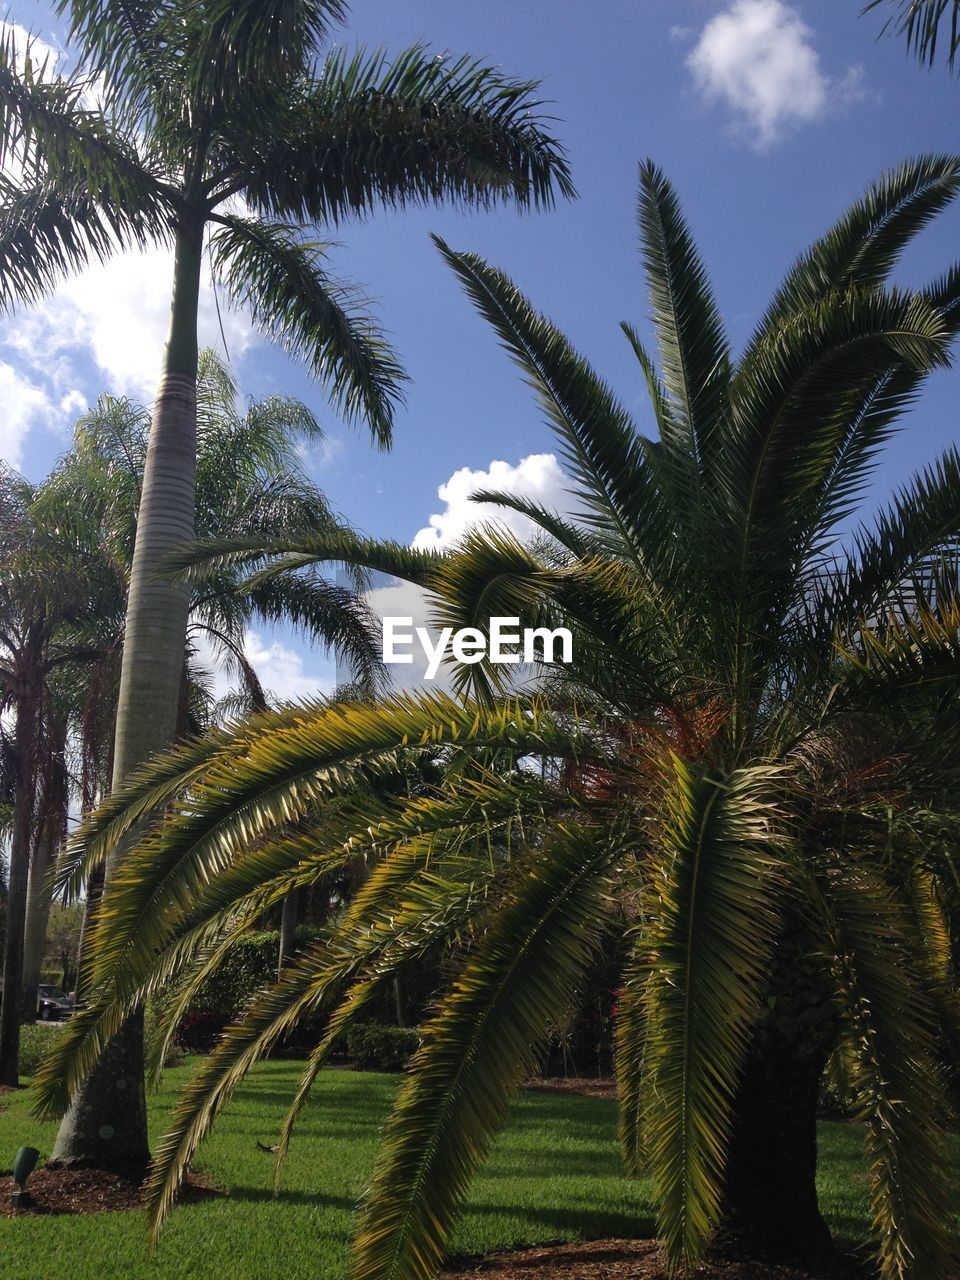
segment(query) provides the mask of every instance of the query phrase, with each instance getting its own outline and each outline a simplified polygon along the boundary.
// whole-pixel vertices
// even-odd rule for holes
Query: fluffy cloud
[[[26,379],[10,364],[0,361],[0,405],[4,406],[0,414],[0,459],[16,469],[23,464],[26,439],[31,429],[50,425],[55,413],[55,407],[46,392]]]
[[[274,703],[307,699],[330,693],[335,685],[330,671],[308,670],[307,662],[312,655],[289,647],[279,636],[250,630],[244,638],[244,655],[254,668],[269,699]],[[199,667],[209,675],[212,695],[220,700],[237,687],[237,678],[221,661],[221,653],[204,632],[199,631],[190,636]]]
[[[514,466],[503,461],[493,461],[486,471],[461,468],[438,488],[438,496],[445,505],[444,511],[430,516],[428,526],[419,530],[413,541],[414,547],[442,549],[453,545],[470,529],[479,524],[494,523],[509,529],[521,538],[529,538],[533,527],[527,518],[510,510],[471,501],[472,494],[482,490],[496,490],[528,498],[552,510],[569,511],[571,501],[567,483],[554,454],[530,454]]]
[[[168,325],[172,276],[172,253],[160,246],[143,253],[123,253],[67,279],[35,309],[22,313],[0,326],[0,341],[17,355],[18,360],[59,389],[77,381],[83,360],[92,360],[104,384],[103,389],[149,401],[155,392]],[[200,302],[199,325],[201,345],[222,346],[215,296],[209,273],[205,268]],[[246,318],[229,310],[221,300],[221,315],[229,352],[233,359],[245,353],[255,336]]]
[[[832,79],[823,70],[812,40],[814,34],[795,8],[781,0],[735,0],[732,5],[707,23],[686,62],[698,87],[708,101],[721,102],[731,110],[737,128],[757,149],[766,149],[796,127],[822,118],[840,107],[863,97],[863,68],[851,67],[841,79]]]
[[[103,389],[149,401],[155,392],[168,325],[173,266],[171,248],[155,247],[143,253],[129,252],[92,264],[77,275],[66,278],[55,291],[34,308],[24,308],[0,321],[0,344],[20,369],[21,381],[52,402],[59,401],[63,413],[87,402],[75,389],[82,383],[94,394]],[[199,322],[201,344],[222,347],[221,324],[231,358],[241,356],[254,341],[254,331],[246,318],[231,311],[222,298],[219,316],[209,269],[205,266],[200,299]],[[28,44],[34,69],[52,75],[63,53],[33,36],[17,24],[0,22],[0,38],[12,38],[18,55],[24,59]],[[5,423],[0,429],[5,457],[13,451],[9,439],[15,432],[21,453],[26,415],[36,418],[37,400],[27,397],[16,411],[17,424]],[[22,168],[8,155],[4,175],[13,183],[22,180]],[[91,106],[96,99],[95,86],[85,95]]]

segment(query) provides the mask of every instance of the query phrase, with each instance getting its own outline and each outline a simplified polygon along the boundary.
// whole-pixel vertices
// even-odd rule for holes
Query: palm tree
[[[32,1021],[50,903],[45,877],[66,830],[71,788],[67,754],[69,732],[77,801],[86,810],[108,788],[126,599],[149,430],[148,410],[123,399],[104,397],[76,425],[73,448],[43,484],[33,488],[9,474],[8,492],[22,495],[21,537],[12,546],[4,595],[8,625],[0,635],[0,684],[12,709],[28,724],[30,706],[15,693],[17,672],[29,674],[37,689],[31,758],[18,769],[23,781],[14,790],[23,807],[24,839],[16,845],[15,867],[29,866],[24,913],[21,1015]],[[276,394],[238,409],[238,388],[226,367],[213,352],[203,352],[198,372],[198,531],[260,538],[340,529],[321,492],[305,476],[295,445],[321,436],[320,424],[301,402]],[[227,571],[192,592],[183,687],[178,700],[178,736],[198,732],[210,722],[195,646],[202,639],[240,679],[243,699],[233,701],[232,712],[266,707],[266,695],[242,648],[249,625],[285,621],[342,653],[370,688],[378,685],[379,659],[371,616],[353,591],[314,577],[291,584],[269,582],[238,595],[238,574]],[[11,615],[11,606],[25,598],[44,626],[32,629]],[[13,963],[8,967],[11,1011],[17,1002]],[[17,1053],[10,1046],[10,1082],[15,1084]],[[87,893],[88,910],[97,903],[99,885]],[[18,644],[17,635],[42,639]]]
[[[645,437],[605,382],[504,275],[473,256],[439,247],[534,388],[571,472],[577,517],[565,517],[514,495],[485,495],[532,518],[542,536],[530,546],[495,528],[473,533],[447,555],[343,536],[261,543],[213,541],[177,557],[191,581],[246,564],[260,581],[331,561],[391,571],[433,592],[438,624],[486,628],[494,615],[574,632],[573,662],[543,669],[533,689],[504,693],[504,668],[484,662],[458,669],[462,698],[430,693],[272,713],[160,759],[88,822],[60,878],[75,890],[152,804],[168,806],[128,861],[111,916],[98,922],[95,996],[48,1059],[37,1083],[40,1114],[62,1111],[131,1006],[178,975],[166,1034],[254,912],[364,853],[369,877],[325,941],[302,952],[250,1006],[189,1083],[154,1160],[149,1207],[154,1238],[194,1151],[245,1072],[303,1014],[329,1013],[281,1133],[280,1155],[331,1047],[402,964],[449,939],[467,940],[396,1102],[359,1220],[352,1280],[421,1280],[438,1272],[452,1221],[515,1093],[619,913],[630,918],[616,1032],[621,1134],[627,1169],[650,1171],[659,1190],[661,1231],[674,1269],[695,1262],[719,1231],[747,1251],[814,1252],[830,1245],[814,1189],[817,1088],[828,1054],[845,1054],[863,1121],[878,1255],[884,1280],[939,1276],[946,1257],[948,1174],[941,1123],[944,1075],[960,1065],[960,1023],[941,890],[954,876],[957,825],[960,457],[954,449],[910,482],[876,520],[843,539],[881,447],[960,327],[960,268],[918,293],[891,288],[887,280],[906,243],[957,195],[960,162],[926,157],[884,178],[794,265],[742,355],[734,356],[674,189],[652,164],[641,167],[640,230],[660,355],[658,364],[625,325],[650,394],[657,436]],[[428,752],[446,760],[444,780],[411,799],[369,785]],[[310,808],[325,799],[339,806],[316,824]]]
[[[921,61],[933,66],[945,35],[947,39],[947,62],[950,69],[954,70],[960,45],[960,0],[892,0],[897,13],[886,21],[884,31],[891,29],[897,34],[905,36],[909,50]],[[891,8],[891,0],[870,0],[862,12],[869,12],[878,8]]]
[[[328,245],[301,234],[306,225],[332,226],[375,209],[442,200],[480,208],[507,201],[523,207],[550,205],[555,191],[572,194],[566,162],[536,114],[535,89],[465,57],[449,63],[418,46],[389,61],[384,54],[332,52],[318,61],[318,48],[347,10],[343,0],[295,0],[265,7],[259,0],[140,0],[119,6],[96,0],[59,0],[81,58],[78,71],[65,77],[18,55],[12,35],[0,53],[0,154],[23,167],[23,182],[5,180],[0,220],[0,301],[8,306],[39,298],[64,274],[120,249],[160,241],[174,251],[170,328],[152,420],[129,593],[113,766],[115,786],[173,739],[189,600],[183,587],[154,574],[161,559],[193,535],[196,440],[197,311],[204,246],[232,298],[249,309],[258,325],[306,361],[347,417],[364,419],[381,447],[389,443],[402,375],[393,353],[349,289],[329,276],[325,263]],[[93,1144],[68,1122],[56,1147],[62,1159],[145,1160],[147,1131],[115,1124],[119,1102],[110,1081],[140,1078],[141,1039],[134,1020],[78,1103],[97,1133],[112,1135]]]

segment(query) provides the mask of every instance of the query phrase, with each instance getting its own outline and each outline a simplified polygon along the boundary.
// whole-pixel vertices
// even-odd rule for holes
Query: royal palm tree
[[[524,207],[549,205],[556,191],[572,194],[566,162],[538,116],[535,88],[467,58],[449,61],[417,46],[390,60],[382,53],[317,52],[347,8],[342,0],[289,0],[265,7],[260,0],[139,0],[119,6],[98,0],[60,0],[80,64],[68,77],[19,54],[12,33],[0,54],[0,157],[23,170],[22,181],[5,180],[0,215],[0,301],[8,306],[41,298],[60,277],[119,249],[159,242],[173,247],[171,321],[152,421],[131,575],[113,765],[116,785],[173,738],[189,601],[183,586],[156,577],[158,561],[193,535],[196,438],[197,312],[204,247],[232,298],[247,307],[260,327],[306,361],[344,415],[365,420],[380,446],[389,443],[402,375],[394,355],[351,291],[328,274],[325,245],[301,228],[334,225],[376,209],[437,201],[484,208],[503,201]],[[98,1158],[129,1162],[146,1158],[146,1132],[114,1123],[119,1101],[110,1081],[140,1078],[141,1036],[133,1019],[81,1104],[95,1131],[112,1135],[96,1144]],[[86,1140],[63,1129],[60,1157],[90,1161],[95,1153]]]
[[[848,529],[883,444],[960,327],[960,268],[924,291],[894,289],[887,280],[906,243],[958,193],[960,162],[925,157],[880,181],[790,271],[743,353],[735,357],[674,190],[654,165],[642,165],[639,219],[660,361],[624,326],[650,394],[655,432],[645,437],[611,389],[505,276],[474,256],[439,248],[534,388],[571,473],[573,517],[506,494],[485,496],[532,519],[541,536],[529,545],[496,528],[475,532],[445,555],[342,536],[261,544],[212,542],[178,558],[193,580],[246,563],[260,580],[329,561],[383,568],[431,591],[438,625],[487,627],[493,615],[574,632],[573,660],[563,669],[544,665],[534,689],[504,692],[504,667],[481,663],[459,668],[460,698],[423,692],[369,704],[293,708],[189,745],[155,764],[87,823],[60,882],[75,889],[151,805],[168,806],[126,865],[96,937],[96,994],[46,1062],[37,1086],[40,1113],[62,1110],[131,1006],[179,974],[166,1034],[253,913],[363,852],[369,878],[327,939],[299,955],[225,1036],[186,1089],[153,1163],[149,1210],[155,1235],[193,1153],[243,1074],[301,1015],[327,1010],[327,1029],[306,1067],[280,1139],[280,1155],[331,1047],[401,965],[445,939],[467,940],[448,990],[439,997],[387,1127],[353,1246],[352,1280],[420,1280],[436,1274],[471,1177],[614,918],[630,921],[616,1022],[621,1135],[628,1170],[653,1174],[667,1254],[674,1269],[695,1262],[718,1233],[745,1250],[811,1254],[830,1247],[815,1188],[817,1088],[828,1054],[844,1052],[864,1129],[880,1270],[885,1280],[939,1276],[947,1253],[949,1175],[941,1126],[960,1028],[940,886],[954,876],[960,697],[960,455],[952,449],[853,535]],[[445,781],[413,800],[363,787],[425,751],[445,758]],[[327,798],[340,807],[311,825],[310,807]]]
[[[870,0],[862,12],[869,12],[876,9],[896,11],[884,24],[884,31],[890,30],[906,38],[908,49],[923,63],[933,66],[939,53],[943,51],[946,41],[946,60],[951,71],[955,68],[957,55],[960,50],[960,0]]]

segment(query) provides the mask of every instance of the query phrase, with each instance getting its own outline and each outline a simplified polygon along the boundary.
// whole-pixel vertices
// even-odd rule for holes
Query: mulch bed
[[[591,1097],[615,1100],[617,1096],[615,1080],[608,1078],[601,1079],[576,1077],[535,1077],[526,1083],[525,1088],[534,1092],[555,1093]]]
[[[141,1182],[96,1169],[56,1169],[40,1168],[29,1177],[28,1189],[34,1201],[33,1205],[15,1209],[10,1199],[15,1188],[10,1174],[0,1177],[0,1216],[11,1217],[44,1215],[82,1214],[136,1210],[144,1205],[144,1186]],[[191,1203],[226,1194],[199,1175],[189,1174],[178,1196],[178,1203]]]
[[[499,1280],[669,1280],[661,1251],[656,1241],[603,1240],[588,1243],[564,1244],[490,1256],[460,1265],[460,1269],[443,1271],[443,1280],[476,1280],[480,1277],[495,1277]],[[780,1265],[730,1260],[704,1263],[690,1273],[700,1280],[866,1280],[870,1273],[852,1261],[812,1272]]]

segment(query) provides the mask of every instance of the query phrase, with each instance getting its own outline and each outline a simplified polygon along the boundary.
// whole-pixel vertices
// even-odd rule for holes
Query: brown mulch
[[[40,1168],[29,1177],[28,1188],[34,1204],[15,1209],[10,1199],[15,1188],[10,1174],[0,1177],[0,1216],[12,1217],[34,1215],[84,1214],[134,1210],[144,1206],[144,1183],[114,1173],[93,1169],[56,1169]],[[178,1203],[192,1203],[226,1194],[200,1175],[189,1174],[178,1196]]]
[[[668,1280],[661,1252],[656,1241],[603,1240],[588,1243],[564,1244],[490,1256],[460,1265],[461,1269],[443,1271],[443,1280],[475,1280],[480,1277],[495,1277],[499,1280]],[[691,1273],[700,1280],[864,1280],[868,1273],[856,1264],[843,1262],[812,1272],[781,1265],[730,1260],[704,1263]]]
[[[526,1083],[525,1088],[531,1091],[583,1096],[615,1100],[617,1095],[615,1080],[608,1078],[599,1079],[576,1077],[534,1077]]]

